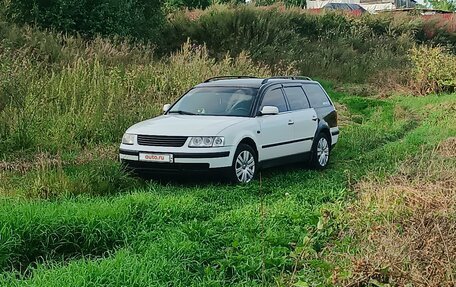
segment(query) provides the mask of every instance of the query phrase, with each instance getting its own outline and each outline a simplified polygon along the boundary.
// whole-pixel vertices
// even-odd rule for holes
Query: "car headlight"
[[[122,138],[122,144],[131,145],[133,145],[135,140],[135,135],[131,134],[125,133]]]
[[[190,140],[189,147],[220,147],[224,146],[224,137],[192,137]]]

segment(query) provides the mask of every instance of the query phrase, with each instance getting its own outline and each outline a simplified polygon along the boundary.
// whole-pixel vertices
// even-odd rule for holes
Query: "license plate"
[[[145,153],[140,153],[139,156],[139,160],[142,161],[154,162],[171,163],[173,162],[173,155],[171,154],[163,154]]]

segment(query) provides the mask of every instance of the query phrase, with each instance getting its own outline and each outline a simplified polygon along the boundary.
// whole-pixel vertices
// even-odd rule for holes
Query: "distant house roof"
[[[368,11],[358,4],[346,3],[328,3],[322,7],[323,9],[334,10],[356,11],[360,11],[363,13]]]

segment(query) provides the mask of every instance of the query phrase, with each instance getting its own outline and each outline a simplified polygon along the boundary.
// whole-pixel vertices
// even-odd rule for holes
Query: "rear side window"
[[[303,87],[306,94],[312,107],[315,108],[327,107],[331,106],[331,104],[323,89],[318,85],[316,84],[304,84]]]
[[[261,105],[260,110],[265,106],[276,106],[279,110],[279,112],[282,112],[287,111],[287,108],[283,93],[281,89],[282,88],[276,88],[278,89],[271,90],[267,92],[266,93],[264,97]]]
[[[305,109],[309,108],[309,103],[305,94],[302,88],[300,87],[286,87],[284,88],[291,110],[296,110]]]

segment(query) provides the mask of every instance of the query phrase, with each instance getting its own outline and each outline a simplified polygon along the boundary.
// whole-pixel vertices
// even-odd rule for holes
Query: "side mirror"
[[[170,109],[171,105],[169,104],[165,104],[163,107],[163,112],[166,112]]]
[[[264,106],[261,110],[261,115],[275,115],[279,113],[279,109],[275,106]]]

